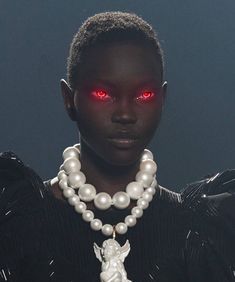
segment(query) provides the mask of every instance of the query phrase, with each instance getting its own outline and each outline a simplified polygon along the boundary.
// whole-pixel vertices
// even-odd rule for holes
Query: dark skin
[[[61,88],[65,106],[71,120],[76,122],[80,133],[81,154],[80,159],[82,168],[80,169],[86,176],[86,182],[92,184],[96,187],[97,192],[108,192],[111,196],[118,191],[122,190],[124,191],[127,184],[135,180],[135,176],[139,169],[140,160],[141,154],[151,140],[159,124],[166,94],[167,83],[162,81],[161,68],[159,60],[151,47],[144,45],[138,45],[133,42],[118,43],[93,47],[87,53],[82,73],[78,79],[76,90],[72,91],[65,80],[61,79]],[[120,131],[138,138],[135,144],[130,148],[117,148],[107,140],[110,137],[116,137]],[[57,182],[52,185],[52,189],[57,198],[63,198]]]

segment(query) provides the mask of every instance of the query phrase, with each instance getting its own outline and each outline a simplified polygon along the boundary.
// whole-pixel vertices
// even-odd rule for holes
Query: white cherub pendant
[[[94,248],[95,254],[97,258],[100,262],[102,262],[101,270],[100,279],[101,282],[130,282],[132,281],[127,279],[127,274],[124,267],[124,261],[130,250],[130,245],[128,239],[126,242],[121,248],[120,244],[114,239],[108,239],[103,242],[102,247],[99,247],[95,242],[94,244]]]

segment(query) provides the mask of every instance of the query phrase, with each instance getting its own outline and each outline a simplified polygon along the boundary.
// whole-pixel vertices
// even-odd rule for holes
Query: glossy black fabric
[[[123,245],[128,238],[132,249],[125,261],[125,266],[130,280],[137,282],[147,281],[172,282],[218,282],[235,281],[235,170],[228,170],[212,177],[190,184],[179,194],[163,188],[159,188],[148,208],[135,227],[129,229],[126,235],[118,236],[117,240]],[[93,249],[93,241],[100,246],[105,238],[100,232],[92,231],[88,224],[67,204],[55,198],[50,190],[49,182],[44,183],[34,171],[27,167],[11,152],[0,155],[0,281],[45,282],[49,281],[66,282],[99,281],[100,263],[95,257]],[[130,211],[110,209],[109,211],[96,211],[95,216],[107,223],[116,223],[122,220]]]

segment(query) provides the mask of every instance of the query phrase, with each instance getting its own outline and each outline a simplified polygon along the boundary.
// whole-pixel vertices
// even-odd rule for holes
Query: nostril
[[[116,116],[112,117],[112,122],[117,123],[126,124],[130,124],[128,123],[132,124],[137,122],[135,121],[138,120],[134,117],[129,116],[131,115],[118,115],[120,116]]]
[[[137,117],[135,113],[132,110],[128,109],[130,110],[125,110],[119,109],[119,110],[113,113],[112,118],[112,122],[121,123],[125,124],[132,123],[132,124],[136,122],[137,121]]]

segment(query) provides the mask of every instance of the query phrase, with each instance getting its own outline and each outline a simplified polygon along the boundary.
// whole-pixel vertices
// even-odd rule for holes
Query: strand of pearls
[[[104,235],[108,236],[112,235],[114,231],[120,234],[126,234],[128,227],[133,227],[136,223],[138,218],[140,218],[143,214],[143,210],[147,209],[156,191],[157,182],[155,176],[156,176],[157,166],[153,159],[152,151],[145,149],[141,157],[140,170],[136,175],[135,181],[129,183],[126,187],[126,192],[120,191],[116,193],[111,197],[108,193],[102,192],[97,194],[94,186],[90,184],[86,183],[86,177],[81,171],[81,164],[79,160],[80,150],[80,144],[75,144],[74,146],[66,148],[63,153],[63,157],[64,161],[60,168],[59,172],[57,176],[59,182],[59,186],[63,191],[63,195],[74,208],[77,213],[81,214],[84,221],[89,222],[92,229],[96,231],[100,230]],[[131,214],[125,217],[124,222],[120,222],[114,227],[109,224],[103,224],[100,219],[94,217],[93,211],[87,209],[87,206],[85,202],[89,202],[94,200],[94,204],[98,209],[105,210],[109,208],[113,205],[119,209],[124,209],[128,207],[131,200],[137,200],[136,206],[131,209]]]

